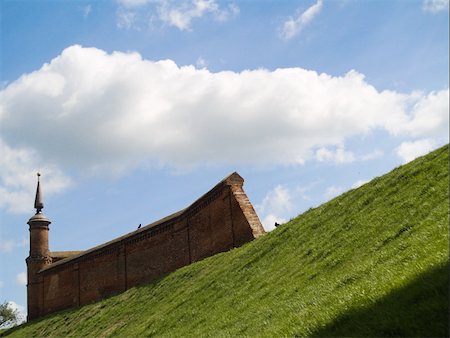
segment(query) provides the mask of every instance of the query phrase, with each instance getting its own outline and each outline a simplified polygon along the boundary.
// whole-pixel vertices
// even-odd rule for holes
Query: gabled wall
[[[60,310],[85,304],[125,291],[129,287],[149,282],[181,267],[215,254],[241,245],[264,234],[264,230],[251,204],[242,188],[244,179],[234,172],[187,208],[165,218],[126,235],[77,255],[59,261],[41,270],[38,274],[43,281],[43,300],[37,317]]]

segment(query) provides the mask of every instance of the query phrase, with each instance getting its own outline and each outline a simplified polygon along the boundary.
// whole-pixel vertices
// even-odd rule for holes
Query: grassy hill
[[[55,314],[6,332],[11,337],[121,336],[165,336],[169,337],[232,336],[278,337],[287,336],[448,336],[448,243],[449,207],[448,184],[448,145],[355,189],[317,208],[308,211],[260,239],[232,251],[217,255],[181,269],[151,284],[131,289],[122,294],[88,306]]]

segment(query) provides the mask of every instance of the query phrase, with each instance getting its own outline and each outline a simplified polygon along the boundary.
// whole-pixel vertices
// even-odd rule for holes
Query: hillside
[[[136,336],[198,337],[203,336],[263,336],[270,337],[293,336],[448,336],[448,221],[449,214],[448,177],[448,145],[355,189],[348,192],[317,208],[311,209],[265,236],[244,246],[183,268],[153,283],[131,289],[122,294],[94,304],[48,316],[4,333],[10,337],[115,336],[125,337]]]

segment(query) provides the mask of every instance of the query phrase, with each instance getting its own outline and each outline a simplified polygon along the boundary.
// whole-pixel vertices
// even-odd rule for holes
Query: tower
[[[43,268],[52,262],[49,251],[48,242],[48,234],[50,221],[46,218],[42,212],[44,206],[40,186],[40,174],[38,173],[38,178],[36,194],[34,206],[36,209],[36,214],[30,218],[28,222],[30,234],[30,248],[29,257],[26,258],[28,283],[27,284],[27,298],[28,320],[36,318],[41,315],[43,304],[43,282],[42,277],[37,273]]]

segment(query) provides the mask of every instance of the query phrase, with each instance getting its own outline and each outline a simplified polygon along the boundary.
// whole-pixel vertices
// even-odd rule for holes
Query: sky
[[[28,219],[32,216],[37,172],[41,172],[41,185],[44,196],[44,213],[50,220],[50,251],[84,250],[135,230],[139,224],[148,224],[189,205],[229,174],[237,170],[245,180],[244,188],[267,231],[273,230],[275,222],[282,223],[347,191],[363,184],[448,142],[449,104],[449,0],[259,0],[232,1],[206,0],[145,0],[89,1],[5,0],[0,3],[1,22],[0,71],[0,302],[7,301],[26,315],[26,259],[29,249]]]

